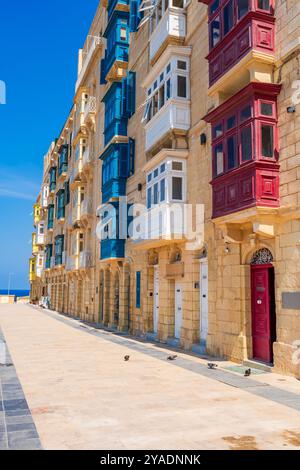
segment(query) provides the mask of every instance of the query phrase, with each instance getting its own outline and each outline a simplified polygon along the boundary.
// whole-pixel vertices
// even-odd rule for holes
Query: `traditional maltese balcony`
[[[85,149],[85,150],[83,154],[82,161],[82,171],[84,172],[90,169],[93,159],[92,152],[89,146]]]
[[[213,177],[212,183],[213,195],[213,218],[223,217],[250,208],[279,208],[279,163],[277,117],[277,97],[281,89],[280,85],[256,83],[252,83],[212,111],[204,119],[212,124],[212,155]]]
[[[152,64],[156,61],[159,56],[169,44],[183,44],[186,34],[186,15],[184,7],[184,0],[159,0],[153,9],[153,13],[150,17],[150,60]]]
[[[80,205],[80,219],[82,220],[89,219],[93,214],[93,204],[91,199],[89,198],[85,198]]]
[[[79,255],[79,269],[86,269],[92,267],[92,253],[89,251],[82,251]]]
[[[232,95],[251,81],[257,81],[270,83],[272,79],[272,73],[275,60],[275,31],[274,0],[199,0],[208,5],[209,27],[209,53],[207,57],[209,64],[209,95],[219,94],[227,96]]]
[[[34,282],[36,279],[36,258],[34,257],[29,259],[29,280],[30,282]]]
[[[152,69],[143,84],[146,89],[146,100],[143,121],[145,125],[145,149],[147,152],[154,147],[156,147],[164,140],[175,134],[183,135],[187,133],[190,127],[190,93],[189,72],[190,64],[189,57],[191,53],[190,47],[181,47],[169,46]]]
[[[102,49],[104,43],[102,37],[88,35],[87,39],[83,49],[79,53],[79,70],[78,77],[75,88],[75,92],[77,92],[79,88],[82,84],[85,78],[92,63]]]

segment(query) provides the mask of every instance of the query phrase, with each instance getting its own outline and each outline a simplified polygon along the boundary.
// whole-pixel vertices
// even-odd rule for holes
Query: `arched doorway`
[[[253,358],[257,360],[269,363],[273,363],[273,344],[276,340],[276,322],[275,299],[275,285],[273,259],[272,253],[266,248],[262,248],[254,253],[251,260],[251,294],[252,316],[252,331],[253,353]]]

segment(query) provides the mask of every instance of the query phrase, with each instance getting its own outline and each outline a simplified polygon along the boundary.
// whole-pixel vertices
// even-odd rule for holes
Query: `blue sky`
[[[7,105],[0,105],[0,224],[0,289],[7,288],[9,272],[13,272],[12,288],[21,289],[28,287],[28,260],[31,250],[29,242],[32,231],[32,207],[41,182],[43,157],[47,151],[52,139],[58,136],[71,107],[76,77],[78,49],[82,46],[98,4],[98,0],[47,0],[43,2],[36,0],[13,0],[2,3],[0,14],[1,18],[0,37],[0,80],[5,81],[7,89]]]

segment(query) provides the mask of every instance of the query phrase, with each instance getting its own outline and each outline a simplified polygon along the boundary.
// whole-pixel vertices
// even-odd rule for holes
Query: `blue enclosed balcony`
[[[114,10],[109,21],[103,36],[107,39],[107,46],[104,59],[101,62],[101,84],[106,83],[107,80],[113,81],[123,78],[126,74],[126,70],[128,66],[129,37],[130,33],[129,28],[129,11],[124,11]]]
[[[45,269],[50,269],[51,267],[51,261],[53,250],[53,246],[54,245],[50,244],[46,246],[45,253],[46,253],[45,258]]]
[[[108,202],[112,198],[122,197],[126,195],[126,179],[133,174],[134,170],[135,141],[133,139],[129,139],[128,143],[119,143],[110,145],[101,156],[101,160],[103,161],[102,170],[102,203]]]
[[[102,100],[105,104],[105,112],[104,135],[104,144],[107,145],[111,140],[115,136],[127,136],[127,117],[123,115],[122,104],[122,83],[118,82],[114,82]]]
[[[52,230],[54,226],[54,205],[52,204],[51,203],[48,207],[48,211],[47,226],[48,230]]]
[[[49,184],[50,192],[54,192],[56,188],[56,180],[57,168],[55,167],[51,167],[49,173]]]
[[[106,240],[102,240],[100,245],[101,249],[101,258],[102,260],[107,259],[124,258],[125,256],[125,240],[118,240],[108,239]]]
[[[68,145],[63,145],[60,150],[59,152],[58,165],[58,176],[66,175],[68,168]]]

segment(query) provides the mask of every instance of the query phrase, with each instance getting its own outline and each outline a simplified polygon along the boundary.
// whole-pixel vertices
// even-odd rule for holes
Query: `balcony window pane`
[[[238,0],[237,7],[238,5],[238,19],[240,19],[244,16],[246,15],[249,10],[249,0]]]
[[[261,114],[265,116],[273,116],[273,104],[271,103],[266,103],[262,102],[261,105]]]
[[[166,166],[167,165],[163,164],[160,166],[160,172],[161,174],[165,172]]]
[[[242,160],[243,162],[248,161],[252,159],[252,134],[251,127],[249,126],[244,128],[243,128],[241,132],[241,144]]]
[[[219,7],[220,0],[216,0],[211,4],[210,9],[210,15],[211,15],[216,12]]]
[[[187,63],[184,61],[179,61],[181,60],[177,61],[177,68],[181,70],[186,70],[187,68]]]
[[[158,202],[158,184],[157,182],[154,186],[153,202],[154,204],[158,204],[159,200]]]
[[[159,89],[159,107],[162,108],[164,106],[165,102],[165,85],[163,84]]]
[[[224,8],[224,31],[224,35],[226,35],[233,27],[234,20],[233,13],[233,0],[230,0],[226,6]]]
[[[171,95],[171,82],[169,78],[166,83],[166,100],[170,99]]]
[[[221,124],[217,124],[213,129],[213,137],[216,138],[220,138],[218,137],[222,136],[223,132],[222,128],[222,124],[220,123]]]
[[[184,7],[184,1],[182,0],[172,0],[172,3],[173,7],[182,8]]]
[[[152,99],[152,106],[153,112],[153,116],[157,113],[158,109],[158,93],[155,93],[155,94]]]
[[[236,123],[236,118],[237,117],[233,116],[227,119],[227,130],[229,130],[235,127]]]
[[[241,112],[241,120],[242,122],[250,118],[251,118],[252,114],[251,107],[251,105],[248,105],[248,106],[244,108]]]
[[[172,199],[175,200],[182,200],[183,196],[183,182],[181,177],[173,177],[172,180]]]
[[[177,171],[182,171],[183,167],[183,166],[182,162],[172,162],[172,170]]]
[[[223,146],[224,145],[220,144],[215,147],[215,171],[216,177],[224,172],[224,161]]]
[[[160,202],[166,201],[165,200],[165,179],[162,179],[160,182]]]
[[[266,11],[270,11],[270,0],[258,0],[258,8]]]
[[[177,78],[177,96],[179,97],[186,98],[187,96],[187,78],[184,76],[178,75]]]
[[[262,156],[269,158],[273,158],[274,152],[274,143],[273,126],[269,125],[262,125],[261,130],[261,140],[262,152]]]
[[[148,188],[147,193],[147,209],[151,208],[151,200],[152,192],[152,188],[150,188],[152,187]]]
[[[120,39],[124,41],[128,40],[127,39],[127,32],[126,28],[121,28],[120,33]]]
[[[211,27],[210,34],[211,48],[215,47],[220,40],[220,18],[218,17],[216,17],[211,23],[210,29]]]
[[[230,170],[237,167],[238,165],[237,155],[236,136],[230,136],[227,140],[227,164],[228,170]]]

